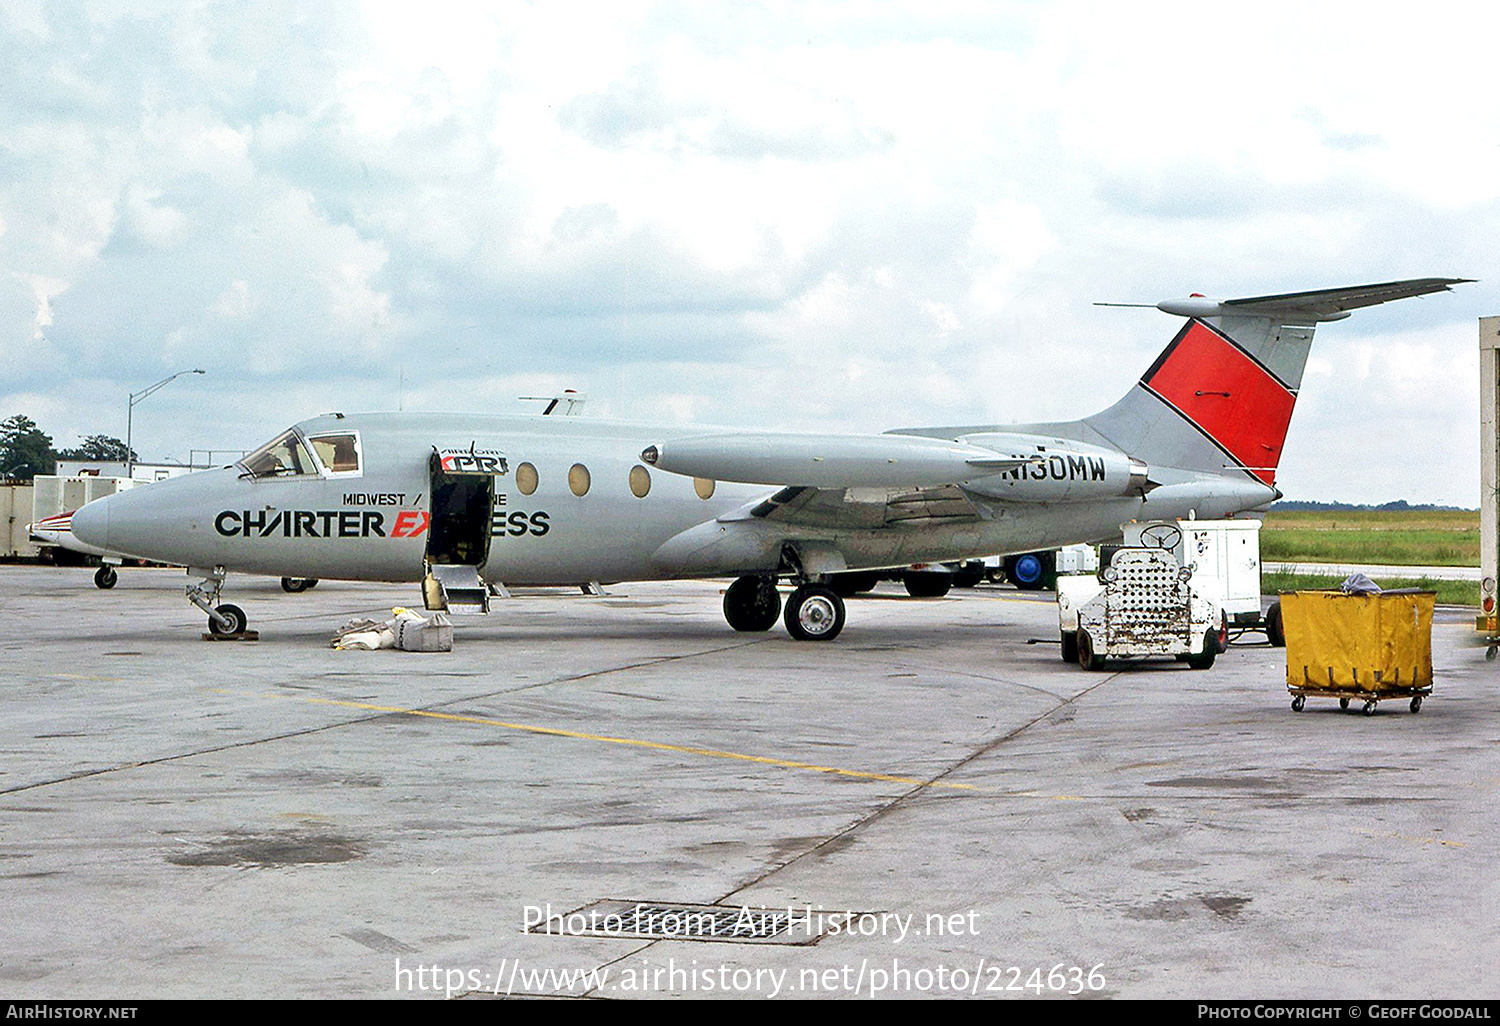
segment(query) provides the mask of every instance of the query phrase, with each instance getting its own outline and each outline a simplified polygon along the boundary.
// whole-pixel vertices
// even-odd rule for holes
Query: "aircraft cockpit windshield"
[[[288,430],[240,461],[240,465],[253,479],[310,474],[317,474],[316,466],[302,441],[294,430]]]

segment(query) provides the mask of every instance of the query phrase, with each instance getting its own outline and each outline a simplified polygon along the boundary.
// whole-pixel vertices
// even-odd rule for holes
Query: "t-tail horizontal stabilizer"
[[[1194,296],[1156,304],[1164,312],[1191,318],[1127,396],[1108,409],[1082,421],[1087,428],[1148,465],[1197,472],[1245,474],[1274,490],[1276,472],[1317,322],[1346,318],[1353,309],[1444,291],[1471,279],[1428,278],[1341,288],[1223,300]]]
[[[1156,305],[1158,309],[1170,314],[1201,319],[1228,316],[1270,317],[1289,324],[1310,324],[1347,318],[1353,310],[1396,300],[1451,290],[1452,285],[1472,282],[1472,279],[1448,278],[1425,278],[1358,286],[1218,301],[1195,295],[1185,299],[1164,300]]]

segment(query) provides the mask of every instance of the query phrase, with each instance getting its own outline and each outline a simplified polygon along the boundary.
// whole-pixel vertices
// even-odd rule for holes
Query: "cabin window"
[[[326,469],[333,473],[356,473],[360,471],[360,456],[357,436],[351,432],[309,437],[309,441],[315,453]]]
[[[589,490],[591,482],[591,477],[587,468],[581,464],[575,464],[569,469],[568,479],[570,490],[577,496],[582,497],[586,495]]]
[[[631,470],[629,474],[629,483],[632,493],[639,498],[645,498],[650,491],[651,483],[650,474],[644,466],[636,465]]]
[[[539,482],[538,472],[534,466],[528,462],[523,462],[516,468],[515,475],[516,488],[524,495],[532,495],[537,489]]]
[[[696,477],[694,479],[694,489],[699,498],[706,501],[712,497],[715,491],[715,481],[711,479]]]
[[[284,433],[240,461],[240,465],[254,478],[261,478],[310,474],[317,473],[311,457],[298,435],[291,429]]]

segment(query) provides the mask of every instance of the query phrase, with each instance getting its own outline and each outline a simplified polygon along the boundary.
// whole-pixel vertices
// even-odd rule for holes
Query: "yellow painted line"
[[[857,779],[896,783],[913,786],[969,791],[982,791],[978,786],[952,783],[926,781],[916,778],[851,770],[808,763],[699,747],[612,736],[498,720],[489,718],[304,696],[273,695],[269,697],[294,699],[312,703],[377,712],[497,727],[537,734],[600,742],[648,749],[761,764],[781,768],[817,772]]]
[[[1449,847],[1463,848],[1468,847],[1468,843],[1443,839],[1439,838],[1399,834],[1378,834],[1356,831],[1357,835],[1375,838],[1381,838],[1405,841],[1421,844],[1437,844]]]

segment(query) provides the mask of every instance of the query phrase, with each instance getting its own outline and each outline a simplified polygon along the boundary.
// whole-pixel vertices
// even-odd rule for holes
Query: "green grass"
[[[1427,579],[1378,577],[1372,579],[1384,589],[1417,588],[1437,593],[1436,601],[1440,604],[1479,606],[1479,584],[1472,581],[1436,581]],[[1343,578],[1263,572],[1261,588],[1263,595],[1273,595],[1285,591],[1312,590],[1337,590]]]
[[[1479,562],[1478,512],[1468,511],[1353,511],[1333,513],[1309,512],[1266,513],[1260,537],[1261,559],[1273,562],[1321,562],[1394,565],[1477,566]]]

